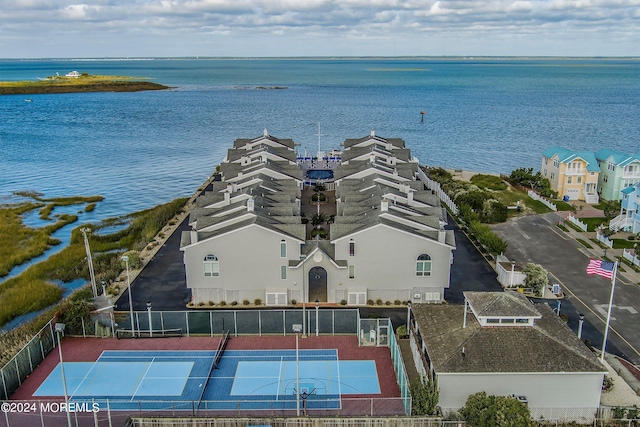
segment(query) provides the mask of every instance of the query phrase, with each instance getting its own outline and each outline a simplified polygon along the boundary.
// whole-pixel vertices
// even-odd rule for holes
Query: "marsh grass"
[[[113,91],[130,92],[144,90],[157,90],[168,89],[169,87],[156,83],[145,81],[131,77],[124,76],[91,75],[83,73],[81,77],[75,78],[67,78],[63,76],[51,76],[44,80],[32,81],[6,81],[0,82],[0,94],[22,94],[55,93],[90,92]]]
[[[21,274],[4,282],[0,288],[0,325],[26,313],[43,309],[59,301],[62,295],[62,289],[49,281],[54,280],[69,282],[80,278],[89,279],[88,267],[85,259],[86,255],[82,235],[78,226],[72,232],[69,246],[42,262],[33,265]],[[109,281],[116,277],[123,269],[118,257],[125,251],[136,250],[140,242],[144,242],[143,248],[159,232],[169,220],[182,211],[188,198],[181,198],[154,208],[128,215],[129,227],[118,232],[104,236],[92,234],[90,238],[91,249],[94,254],[94,268],[97,279]],[[26,228],[9,208],[0,209],[0,215],[7,215],[13,219],[13,232],[32,233],[37,230]],[[14,250],[20,246],[21,240],[8,242],[15,245]],[[0,245],[0,250],[11,252],[7,245]],[[50,240],[46,232],[41,235]],[[6,223],[3,219],[0,228]],[[93,229],[99,226],[88,225]],[[4,257],[0,256],[0,262]]]

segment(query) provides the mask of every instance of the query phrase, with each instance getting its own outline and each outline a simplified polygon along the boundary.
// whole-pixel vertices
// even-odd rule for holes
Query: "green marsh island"
[[[170,87],[157,83],[146,81],[135,77],[121,76],[92,75],[85,73],[80,73],[75,70],[63,76],[58,75],[31,81],[10,81],[0,82],[0,95],[25,94],[42,94],[65,93],[92,92],[132,92],[152,90],[162,90],[169,89]]]

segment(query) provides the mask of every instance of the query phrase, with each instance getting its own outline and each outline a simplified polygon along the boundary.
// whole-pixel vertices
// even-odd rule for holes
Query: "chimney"
[[[199,242],[198,241],[198,234],[196,230],[192,230],[190,231],[191,239],[191,244]]]
[[[224,192],[224,205],[228,206],[229,204],[230,206],[230,194],[227,190],[227,192]]]
[[[407,194],[407,204],[410,206],[414,206],[414,195],[412,191],[409,191]]]
[[[389,204],[387,199],[385,198],[383,198],[381,202],[381,209],[380,207],[381,212],[388,212],[388,208]]]
[[[247,211],[249,212],[253,212],[254,210],[254,199],[253,197],[249,197],[251,198],[247,199]]]
[[[370,133],[371,138],[372,137],[375,137],[375,131],[372,129]]]

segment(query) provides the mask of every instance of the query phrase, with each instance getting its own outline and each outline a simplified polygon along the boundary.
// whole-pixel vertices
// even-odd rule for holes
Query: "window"
[[[349,268],[349,279],[354,279],[355,277],[355,266],[353,265],[349,265],[348,270]]]
[[[568,176],[567,179],[567,184],[571,184],[572,182],[572,176]]]
[[[578,176],[577,178],[577,182],[579,185],[582,181],[582,176]]]
[[[550,177],[551,180],[554,180],[555,176],[554,172],[551,172]]]
[[[281,266],[280,269],[281,275],[281,279],[284,280],[287,278],[287,266]]]
[[[554,159],[553,166],[556,168],[560,167],[559,166],[559,161],[556,159]]]
[[[429,255],[425,254],[421,254],[417,259],[416,268],[416,276],[430,276],[431,272],[431,259]]]
[[[349,242],[349,256],[354,256],[355,254],[355,243],[353,239],[352,238]]]
[[[544,175],[546,178],[547,174],[547,170],[545,167],[544,171]]]
[[[495,324],[500,323],[500,319],[492,318],[487,318],[486,321],[487,324]]]
[[[280,245],[280,256],[281,258],[285,258],[287,257],[286,250],[286,242],[285,240],[281,240]]]
[[[615,164],[611,162],[608,162],[607,166],[608,170],[613,171],[615,170]]]
[[[603,182],[606,183],[608,182],[608,175],[604,175],[603,178]]]
[[[219,262],[218,258],[214,255],[209,255],[205,256],[204,261],[204,277],[219,277]]]

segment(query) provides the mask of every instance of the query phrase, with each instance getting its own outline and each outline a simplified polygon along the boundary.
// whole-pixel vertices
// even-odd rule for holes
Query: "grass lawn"
[[[608,219],[604,217],[597,217],[593,218],[580,218],[580,221],[586,224],[587,224],[587,231],[591,231],[590,232],[594,231],[600,226],[606,223],[608,223]]]
[[[582,239],[576,239],[578,242],[582,244],[585,248],[589,249],[593,249],[593,248],[589,243]]]
[[[637,241],[632,241],[624,239],[613,239],[613,248],[616,249],[633,249],[635,244],[640,243]]]

